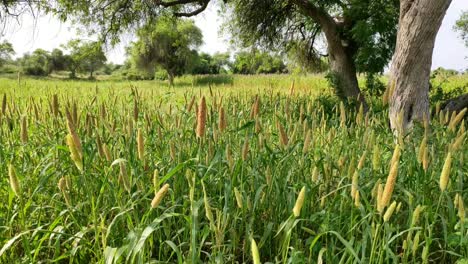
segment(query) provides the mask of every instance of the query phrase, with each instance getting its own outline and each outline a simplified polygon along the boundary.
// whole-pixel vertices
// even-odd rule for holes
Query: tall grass
[[[155,82],[92,82],[23,80],[21,84],[3,79],[0,93],[5,95],[5,105],[0,113],[0,170],[5,175],[0,180],[0,263],[160,263],[261,263],[454,263],[468,257],[468,229],[464,206],[468,197],[467,176],[466,117],[456,122],[444,113],[435,113],[430,129],[418,126],[396,147],[387,123],[387,114],[377,102],[369,113],[345,110],[330,96],[322,79],[314,77],[297,78],[292,89],[292,76],[256,77],[234,77],[231,84],[193,85],[172,88],[161,87]]]

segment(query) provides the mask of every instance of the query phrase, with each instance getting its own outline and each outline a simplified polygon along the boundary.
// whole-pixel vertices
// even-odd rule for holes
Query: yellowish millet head
[[[236,187],[234,187],[234,192],[236,200],[237,205],[239,209],[242,209],[243,207],[243,201],[241,193],[240,193]]]
[[[196,136],[199,138],[200,138],[204,137],[206,128],[207,113],[207,109],[205,97],[203,96],[201,100],[198,108],[197,117]]]
[[[137,132],[137,142],[138,158],[142,161],[144,161],[144,157],[145,153],[144,148],[144,140],[143,133],[141,128],[139,128]]]
[[[154,198],[151,203],[151,206],[153,209],[158,207],[158,206],[167,193],[169,189],[169,184],[165,184],[156,194]]]
[[[388,205],[391,199],[394,188],[395,185],[398,172],[398,162],[395,162],[392,166],[385,185],[380,202],[381,206],[382,209]]]
[[[384,222],[388,222],[390,218],[393,214],[397,205],[396,201],[394,201],[387,209],[383,217]]]
[[[10,186],[16,196],[20,196],[20,186],[18,178],[16,174],[16,171],[13,165],[10,163],[8,166],[8,170]]]
[[[261,264],[260,259],[260,257],[258,247],[254,239],[252,237],[251,242],[251,248],[252,258],[253,264]]]
[[[293,209],[293,214],[295,217],[299,217],[300,215],[301,210],[304,203],[305,197],[305,193],[306,189],[304,185],[301,190],[297,198],[295,205]]]
[[[449,180],[451,167],[452,157],[451,152],[448,152],[444,164],[440,177],[439,185],[442,192],[446,190]]]

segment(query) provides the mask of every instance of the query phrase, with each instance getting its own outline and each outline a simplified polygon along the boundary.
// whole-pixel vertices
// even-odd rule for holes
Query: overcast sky
[[[61,23],[56,19],[52,17],[42,17],[36,20],[28,16],[21,18],[19,22],[10,24],[6,29],[3,38],[11,42],[14,46],[16,52],[16,56],[20,56],[26,52],[30,52],[38,48],[49,50],[58,47],[73,38],[77,38],[76,31],[69,23]],[[468,0],[453,0],[450,7],[447,12],[437,37],[434,52],[432,68],[442,67],[460,70],[468,69],[468,48],[466,48],[456,32],[452,29],[455,22],[459,17],[462,11],[468,9]],[[220,33],[221,18],[217,14],[216,6],[210,5],[208,9],[203,13],[195,18],[196,25],[201,28],[204,38],[204,44],[200,49],[205,52],[212,53],[219,51],[222,52],[229,50],[229,44],[226,37]],[[131,41],[131,37],[124,37],[121,44],[114,48],[107,51],[107,55],[109,60],[115,63],[122,63],[125,58],[124,47]]]

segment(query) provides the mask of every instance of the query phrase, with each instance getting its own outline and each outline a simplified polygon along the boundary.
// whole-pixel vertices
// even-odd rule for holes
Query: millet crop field
[[[237,76],[211,84],[181,79],[179,87],[169,88],[157,82],[26,80],[0,79],[0,259],[0,263],[322,263],[468,263],[468,223],[465,210],[468,193],[467,109],[458,113],[445,113],[434,103],[430,123],[415,125],[408,136],[395,138],[388,125],[388,113],[380,98],[371,99],[371,109],[365,114],[362,108],[347,107],[336,99],[322,77],[277,76]],[[466,77],[451,82],[468,83]]]

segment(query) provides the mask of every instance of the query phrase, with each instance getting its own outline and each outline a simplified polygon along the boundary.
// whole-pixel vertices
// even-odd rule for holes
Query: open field
[[[368,114],[346,110],[333,96],[322,77],[269,76],[223,77],[208,88],[210,80],[182,78],[174,89],[157,82],[20,80],[0,79],[0,188],[0,263],[253,263],[257,248],[261,263],[468,263],[468,222],[465,211],[468,197],[468,157],[466,117],[435,112],[429,129],[419,125],[396,146],[387,122],[387,113],[377,98]],[[451,78],[447,90],[467,85],[465,76]],[[197,116],[202,96],[206,99],[206,110]]]

